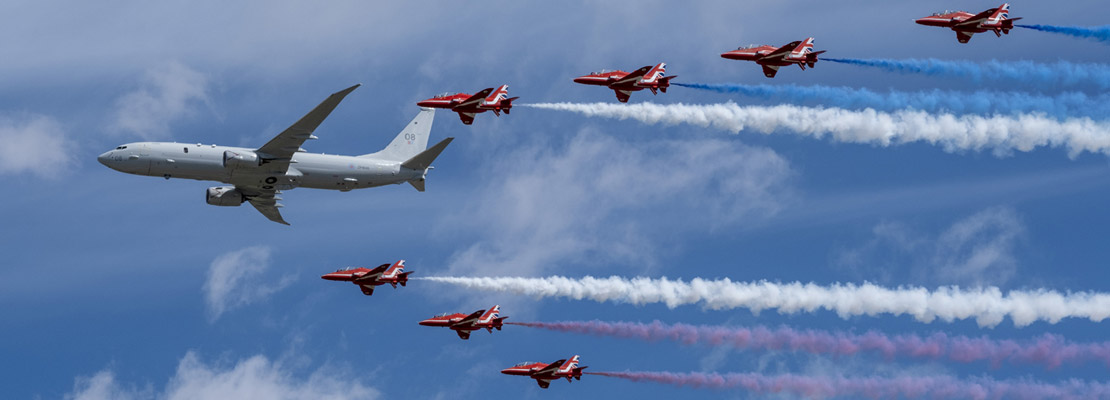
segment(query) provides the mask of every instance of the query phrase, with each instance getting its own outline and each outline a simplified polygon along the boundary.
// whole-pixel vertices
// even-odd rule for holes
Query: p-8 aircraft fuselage
[[[408,182],[420,191],[424,191],[424,181],[433,161],[453,138],[447,138],[430,148],[426,147],[435,111],[424,108],[384,150],[375,153],[358,156],[332,155],[306,152],[300,148],[304,141],[317,138],[311,133],[335,107],[356,85],[331,96],[298,122],[259,149],[170,142],[141,142],[122,145],[99,156],[98,161],[111,168],[129,174],[223,182],[232,186],[208,187],[206,197],[207,204],[222,206],[238,206],[248,201],[268,218],[276,222],[287,224],[278,212],[280,191],[300,187],[345,191]]]
[[[270,186],[277,190],[286,190],[298,187],[339,190],[344,191],[406,182],[424,177],[422,171],[401,167],[400,162],[360,157],[301,152],[292,156],[291,165],[285,174],[279,175],[258,171],[257,156],[253,154],[254,149],[213,145],[187,144],[172,142],[141,142],[123,145],[100,156],[101,161],[117,171],[138,175],[225,182],[229,184],[257,186],[263,188]]]

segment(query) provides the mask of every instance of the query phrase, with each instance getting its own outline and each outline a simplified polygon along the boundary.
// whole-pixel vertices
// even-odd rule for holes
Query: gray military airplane
[[[400,132],[386,148],[375,153],[358,156],[325,155],[305,152],[301,147],[306,140],[318,138],[312,133],[346,96],[360,85],[356,85],[331,95],[297,122],[257,149],[169,142],[144,142],[123,144],[100,155],[98,161],[112,169],[131,174],[223,182],[232,185],[207,188],[206,202],[218,206],[238,206],[247,201],[270,220],[288,225],[279,212],[281,191],[301,187],[346,191],[407,182],[419,191],[424,192],[426,175],[433,161],[454,138],[449,137],[427,149],[427,143],[435,111],[426,107]]]

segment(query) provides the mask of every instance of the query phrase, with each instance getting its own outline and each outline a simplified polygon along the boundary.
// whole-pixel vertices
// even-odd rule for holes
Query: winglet
[[[258,152],[267,155],[271,158],[281,158],[290,156],[310,137],[315,130],[350,92],[357,88],[362,84],[356,84],[348,88],[332,94],[299,120],[277,136],[258,149]]]

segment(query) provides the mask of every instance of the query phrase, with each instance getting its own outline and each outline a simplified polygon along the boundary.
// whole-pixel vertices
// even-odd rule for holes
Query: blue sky
[[[905,316],[839,318],[829,311],[789,315],[546,299],[472,291],[427,281],[365,297],[354,286],[318,279],[338,267],[377,265],[403,258],[416,276],[636,276],[925,286],[952,285],[1107,292],[1110,177],[1107,156],[1053,148],[999,155],[989,151],[953,151],[922,143],[880,147],[791,135],[738,134],[688,125],[650,125],[519,106],[508,116],[480,115],[471,127],[439,110],[431,138],[457,137],[430,172],[425,194],[404,185],[342,193],[299,188],[285,195],[287,227],[269,222],[252,209],[208,207],[200,198],[209,183],[131,176],[102,167],[94,157],[123,142],[155,140],[259,146],[334,91],[362,82],[317,131],[308,151],[360,155],[381,149],[417,111],[415,102],[446,90],[470,92],[505,83],[519,102],[616,102],[608,90],[573,84],[571,78],[602,68],[629,70],[664,60],[677,82],[846,86],[874,90],[1021,91],[1053,96],[1059,89],[896,74],[824,61],[810,71],[785,68],[771,81],[754,64],[721,59],[717,54],[748,43],[783,44],[812,35],[829,57],[1106,63],[1106,44],[1022,29],[1000,39],[984,33],[961,46],[950,31],[914,25],[911,20],[945,8],[986,9],[994,2],[939,3],[843,2],[609,2],[370,3],[176,2],[54,3],[13,1],[0,6],[0,139],[4,263],[0,263],[1,392],[12,398],[167,398],[226,397],[315,398],[538,398],[544,394],[533,382],[497,372],[522,360],[551,361],[578,353],[591,370],[746,372],[860,376],[937,375],[1060,382],[1072,378],[1099,381],[1106,365],[1040,367],[886,359],[865,355],[838,358],[585,336],[513,326],[463,342],[447,330],[417,326],[418,321],[440,312],[468,312],[499,303],[510,321],[621,320],[928,334],[935,332],[1018,340],[1053,332],[1082,343],[1106,340],[1106,324],[1076,319],[982,328],[971,321],[921,323]],[[586,398],[695,396],[711,398],[762,398],[737,390],[712,391],[588,376],[578,383],[555,382],[547,392]],[[1094,0],[1013,5],[1011,14],[1037,24],[1102,25],[1107,5]],[[631,102],[775,104],[779,102],[675,87],[666,94],[634,93]]]

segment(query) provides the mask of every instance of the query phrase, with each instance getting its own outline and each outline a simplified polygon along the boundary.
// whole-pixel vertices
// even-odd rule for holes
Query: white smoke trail
[[[635,120],[648,124],[688,124],[719,129],[734,133],[751,130],[766,134],[787,131],[816,138],[828,136],[834,141],[884,146],[916,142],[924,142],[941,146],[948,151],[993,149],[999,155],[1015,151],[1030,151],[1038,147],[1065,147],[1072,158],[1084,152],[1110,154],[1110,122],[1093,120],[1087,117],[1058,120],[1041,114],[1001,115],[986,116],[972,115],[935,114],[912,110],[884,112],[867,109],[859,111],[836,108],[806,107],[789,105],[769,106],[743,106],[729,103],[700,105],[639,103],[635,104],[589,103],[543,103],[526,105],[530,107],[575,112],[588,116]]]
[[[1054,324],[1065,318],[1085,318],[1098,322],[1110,317],[1110,293],[1092,292],[1060,292],[1042,289],[1032,290],[1015,290],[1004,293],[997,286],[965,289],[954,286],[931,290],[919,287],[886,288],[869,283],[820,285],[812,283],[734,282],[728,279],[710,280],[696,278],[689,281],[639,277],[630,279],[621,277],[597,278],[593,277],[573,278],[556,276],[543,278],[503,277],[425,277],[420,279],[453,284],[479,290],[507,292],[538,297],[558,297],[640,305],[662,303],[671,309],[683,305],[699,304],[706,309],[719,310],[746,308],[755,313],[768,309],[775,309],[781,314],[829,310],[844,318],[863,315],[874,316],[882,314],[908,315],[926,324],[938,319],[948,322],[973,318],[981,327],[994,327],[1008,317],[1020,328],[1040,320]]]

